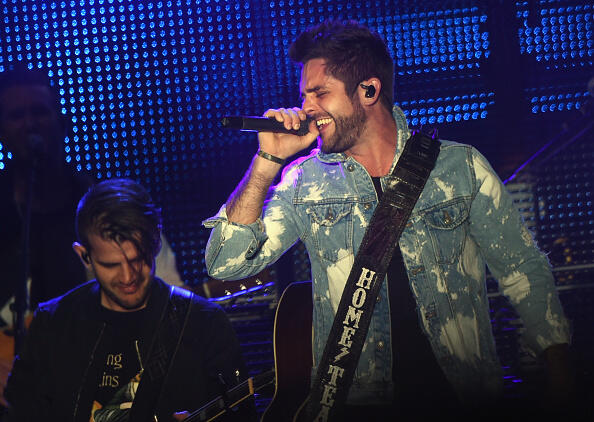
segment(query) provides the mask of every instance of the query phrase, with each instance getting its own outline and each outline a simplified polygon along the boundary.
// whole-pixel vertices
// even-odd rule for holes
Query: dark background
[[[207,0],[127,1],[122,0],[52,1],[0,0],[0,72],[19,62],[47,70],[60,92],[63,112],[71,117],[73,128],[64,146],[68,159],[101,179],[126,175],[144,184],[163,208],[165,233],[176,253],[182,279],[198,288],[208,280],[204,266],[204,249],[209,234],[200,222],[215,214],[242,176],[257,148],[256,134],[222,131],[218,124],[222,116],[232,114],[261,115],[267,108],[299,106],[298,69],[287,59],[288,44],[305,28],[329,18],[352,18],[378,31],[387,43],[396,64],[395,102],[403,108],[413,127],[437,128],[441,138],[472,144],[488,158],[502,179],[507,181],[523,163],[532,162],[507,183],[542,248],[550,255],[562,299],[575,330],[577,360],[586,375],[591,369],[593,316],[594,219],[592,215],[592,148],[593,7],[590,1],[549,0],[513,1],[500,0],[418,1],[371,0],[352,2],[312,0]],[[511,365],[522,359],[516,348],[514,319],[491,284],[494,326],[504,358]],[[269,280],[279,285],[309,278],[307,259],[298,244],[280,268],[273,268]],[[11,154],[0,146],[0,171]],[[267,367],[270,359],[266,351],[262,366]]]

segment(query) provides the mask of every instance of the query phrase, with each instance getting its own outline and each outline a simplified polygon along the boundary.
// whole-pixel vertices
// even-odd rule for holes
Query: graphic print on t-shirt
[[[138,335],[141,330],[141,325],[146,314],[143,310],[126,313],[111,311],[103,308],[102,315],[107,324],[97,354],[96,360],[93,364],[99,371],[99,375],[89,422],[107,422],[128,421],[129,413],[143,372],[143,368],[139,345]]]
[[[92,414],[90,422],[121,422],[129,420],[129,414],[142,374],[142,370],[125,385],[118,390],[116,392],[110,401],[105,406],[101,406],[99,402],[95,401],[93,404]]]

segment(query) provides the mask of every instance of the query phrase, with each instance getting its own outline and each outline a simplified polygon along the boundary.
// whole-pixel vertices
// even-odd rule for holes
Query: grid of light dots
[[[523,22],[523,28],[518,29],[521,53],[534,55],[537,61],[550,62],[558,62],[562,66],[582,66],[586,63],[592,64],[593,46],[592,30],[593,26],[593,13],[594,5],[587,3],[580,5],[569,5],[561,7],[546,7],[547,4],[554,6],[562,2],[552,0],[540,1],[541,10],[535,11],[528,10],[528,2],[521,2],[517,3],[518,8],[517,15]],[[538,26],[530,26],[529,13],[538,13],[538,18],[532,19]]]
[[[534,56],[535,60],[542,63],[548,69],[570,71],[577,71],[591,69],[593,64],[594,47],[593,34],[593,12],[594,6],[590,3],[562,6],[558,0],[545,0],[539,2],[539,6],[532,10],[528,10],[528,2],[517,2],[517,17],[522,20],[522,27],[518,31],[521,53]],[[590,97],[589,93],[581,87],[569,86],[562,90],[557,87],[546,86],[526,90],[531,106],[531,112],[535,114],[579,109],[581,104]],[[530,13],[538,14],[531,18]]]
[[[481,30],[481,25],[487,21],[487,15],[479,12],[477,7],[472,8],[459,8],[406,14],[377,18],[375,22],[370,19],[370,24],[374,25],[379,33],[386,39],[389,49],[394,52],[394,57],[398,70],[398,74],[402,76],[422,73],[476,69],[480,67],[479,61],[488,58],[490,53],[489,48],[488,32]]]
[[[410,124],[415,127],[420,125],[450,123],[471,120],[484,119],[487,115],[487,108],[494,104],[494,93],[477,93],[479,94],[457,95],[426,99],[420,99],[408,101],[403,101],[399,104],[405,113]]]
[[[481,26],[487,21],[487,15],[480,12],[477,7],[411,13],[381,18],[373,22],[380,34],[387,40],[388,48],[393,52],[397,69],[397,77],[406,77],[410,75],[461,71],[467,74],[477,74],[480,68],[480,61],[489,57],[489,35]],[[412,126],[446,123],[487,118],[487,107],[493,103],[495,95],[491,92],[474,93],[404,101],[399,102]]]
[[[576,91],[574,87],[568,87],[563,93],[559,93],[555,86],[547,88],[548,94],[531,95],[545,90],[542,88],[532,88],[527,91],[530,96],[530,103],[531,111],[533,114],[562,111],[569,111],[579,109],[581,104],[583,103],[591,97],[588,91]],[[551,93],[551,91],[557,91],[556,93]]]
[[[50,77],[57,82],[64,112],[72,117],[73,133],[65,141],[66,159],[75,163],[79,169],[91,171],[99,178],[117,176],[150,176],[149,172],[166,172],[169,167],[177,166],[176,162],[205,163],[196,156],[205,143],[194,139],[195,133],[212,128],[216,120],[214,111],[224,99],[214,87],[232,83],[236,90],[239,78],[236,70],[249,64],[249,40],[252,35],[245,18],[250,4],[213,0],[127,3],[121,0],[99,0],[41,3],[13,0],[2,3],[3,39],[0,43],[0,72],[8,68],[11,62],[24,61],[31,67],[48,68]],[[0,161],[8,155],[0,144]]]

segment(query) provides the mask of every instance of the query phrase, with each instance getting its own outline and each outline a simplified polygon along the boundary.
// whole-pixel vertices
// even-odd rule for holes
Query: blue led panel
[[[176,177],[184,165],[197,166],[205,162],[198,159],[197,151],[207,146],[196,139],[196,133],[211,132],[216,126],[215,111],[236,101],[233,93],[246,90],[246,102],[253,90],[245,69],[249,67],[251,35],[247,3],[210,1],[144,2],[133,3],[109,0],[98,1],[39,4],[33,2],[3,1],[4,37],[0,49],[0,72],[12,62],[25,61],[29,66],[47,69],[59,88],[63,111],[71,116],[74,125],[65,147],[67,159],[100,178],[119,176],[140,177],[152,182]]]
[[[473,120],[482,119],[487,116],[487,108],[494,103],[494,93],[478,93],[480,94],[461,95],[424,99],[419,99],[401,102],[400,105],[403,109],[411,126],[416,127],[427,125],[435,126],[440,124]]]
[[[530,99],[531,112],[535,114],[540,113],[547,113],[561,111],[570,111],[579,109],[581,104],[591,97],[587,91],[579,91],[574,87],[569,87],[561,91],[558,87],[546,87],[544,88],[536,88],[527,90],[528,94],[534,95]],[[538,92],[544,92],[541,94]]]
[[[531,69],[529,79],[532,86],[525,89],[525,97],[533,114],[569,111],[577,110],[590,96],[587,90],[587,80],[592,77],[594,49],[593,32],[593,17],[594,5],[590,2],[570,2],[559,0],[541,0],[516,2],[516,14],[519,22],[518,37],[520,45],[520,52],[527,62],[534,61],[525,68]],[[564,74],[563,79],[559,80],[559,74]]]
[[[395,63],[398,69],[397,76],[402,76],[421,73],[468,70],[480,68],[480,61],[489,57],[489,37],[482,25],[487,21],[487,15],[477,7],[468,7],[414,13],[409,13],[377,19],[376,24],[379,33],[384,35],[390,49],[395,52]]]
[[[488,17],[485,9],[474,6],[466,2],[458,2],[460,7],[447,9],[427,10],[412,8],[397,15],[380,17],[370,20],[369,25],[375,27],[386,40],[395,60],[396,76],[396,101],[404,110],[412,126],[435,125],[487,118],[488,106],[494,103],[494,93],[486,90],[479,78],[481,71],[481,63],[490,57],[489,34],[485,27]],[[409,82],[412,76],[418,76],[422,79]],[[442,79],[436,81],[430,78]]]
[[[593,47],[593,14],[594,5],[590,2],[579,3],[554,0],[540,0],[531,8],[531,2],[525,1],[517,2],[517,16],[522,22],[522,26],[518,31],[521,53],[534,56],[537,61],[564,68],[592,65]]]

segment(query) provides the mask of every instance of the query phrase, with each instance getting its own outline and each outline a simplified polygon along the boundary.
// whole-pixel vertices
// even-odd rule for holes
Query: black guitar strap
[[[367,333],[378,294],[399,238],[434,166],[440,149],[439,141],[417,131],[406,143],[404,150],[387,182],[387,187],[372,217],[361,244],[345,286],[325,348],[313,382],[305,415],[308,421],[330,421],[345,402]]]
[[[183,335],[189,316],[192,303],[191,292],[174,286],[170,286],[170,294],[162,312],[159,324],[152,339],[139,386],[130,411],[130,422],[139,422],[156,421],[154,414],[162,389],[165,380],[175,356]]]

